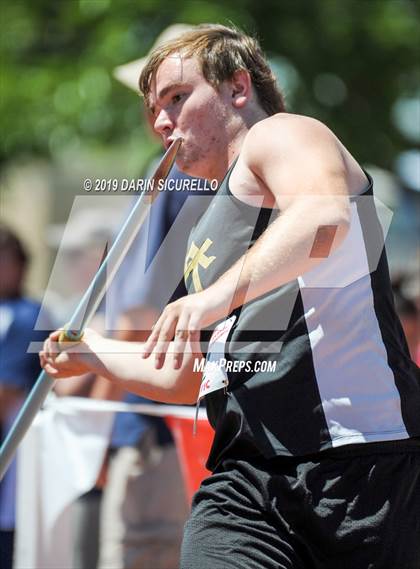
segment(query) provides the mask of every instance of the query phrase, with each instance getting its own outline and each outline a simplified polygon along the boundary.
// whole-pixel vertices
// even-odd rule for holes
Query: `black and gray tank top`
[[[224,346],[228,387],[206,395],[206,403],[209,419],[216,432],[208,463],[212,471],[222,459],[237,456],[260,456],[270,458],[281,455],[300,456],[350,444],[404,439],[420,435],[420,384],[394,307],[382,230],[373,199],[372,179],[368,176],[368,186],[362,195],[351,197],[351,228],[343,244],[314,269],[231,312],[233,322]],[[236,262],[281,213],[277,210],[254,207],[239,200],[228,188],[232,165],[209,207],[190,234],[184,276],[189,294],[205,289]]]

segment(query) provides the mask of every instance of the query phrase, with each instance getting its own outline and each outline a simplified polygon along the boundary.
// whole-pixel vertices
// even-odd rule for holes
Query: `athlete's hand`
[[[94,346],[103,338],[99,334],[90,329],[85,329],[82,341],[76,342],[59,342],[59,338],[62,330],[58,330],[52,333],[44,342],[43,349],[39,354],[41,365],[48,375],[55,379],[60,379],[84,374],[93,371],[90,363],[91,357],[95,351]]]
[[[184,352],[187,342],[193,346],[199,342],[201,330],[227,315],[226,304],[226,299],[219,296],[209,289],[205,291],[186,296],[168,305],[161,314],[144,346],[142,357],[147,358],[154,352],[156,369],[163,367],[170,342],[174,339],[173,348],[174,355],[173,364],[175,369],[179,369],[182,365]]]

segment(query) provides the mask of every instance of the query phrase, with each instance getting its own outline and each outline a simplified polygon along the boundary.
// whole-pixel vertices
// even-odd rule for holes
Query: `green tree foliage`
[[[112,78],[113,67],[145,55],[160,31],[173,22],[201,23],[209,21],[232,22],[257,35],[270,56],[281,83],[285,85],[289,109],[293,112],[308,114],[326,121],[361,161],[373,162],[390,169],[397,153],[414,145],[397,128],[392,118],[394,105],[402,97],[419,96],[420,25],[419,4],[416,0],[265,0],[195,1],[179,0],[168,7],[167,0],[57,0],[27,0],[15,2],[9,1],[1,6],[1,96],[2,142],[0,159],[5,162],[27,154],[49,156],[68,146],[80,144],[101,147],[125,144],[132,133],[142,136],[141,106],[136,97]]]

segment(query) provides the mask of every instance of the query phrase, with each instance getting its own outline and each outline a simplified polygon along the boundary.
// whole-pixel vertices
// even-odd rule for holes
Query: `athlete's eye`
[[[180,102],[183,97],[183,95],[182,93],[178,93],[174,95],[173,95],[171,99],[171,103],[174,104],[178,104],[176,103]]]

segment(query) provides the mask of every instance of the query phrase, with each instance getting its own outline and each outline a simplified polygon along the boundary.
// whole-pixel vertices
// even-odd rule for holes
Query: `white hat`
[[[47,243],[52,247],[68,251],[75,250],[81,250],[97,244],[104,245],[107,241],[111,239],[119,223],[120,219],[116,214],[115,209],[107,208],[98,209],[86,208],[75,212],[70,218],[68,224],[52,224],[47,228],[46,237]]]
[[[119,66],[114,69],[114,77],[122,83],[135,91],[139,94],[139,89],[138,82],[140,74],[148,59],[150,52],[161,45],[176,38],[184,33],[192,30],[195,26],[180,23],[171,25],[162,32],[157,38],[148,55],[144,57],[126,64]]]

